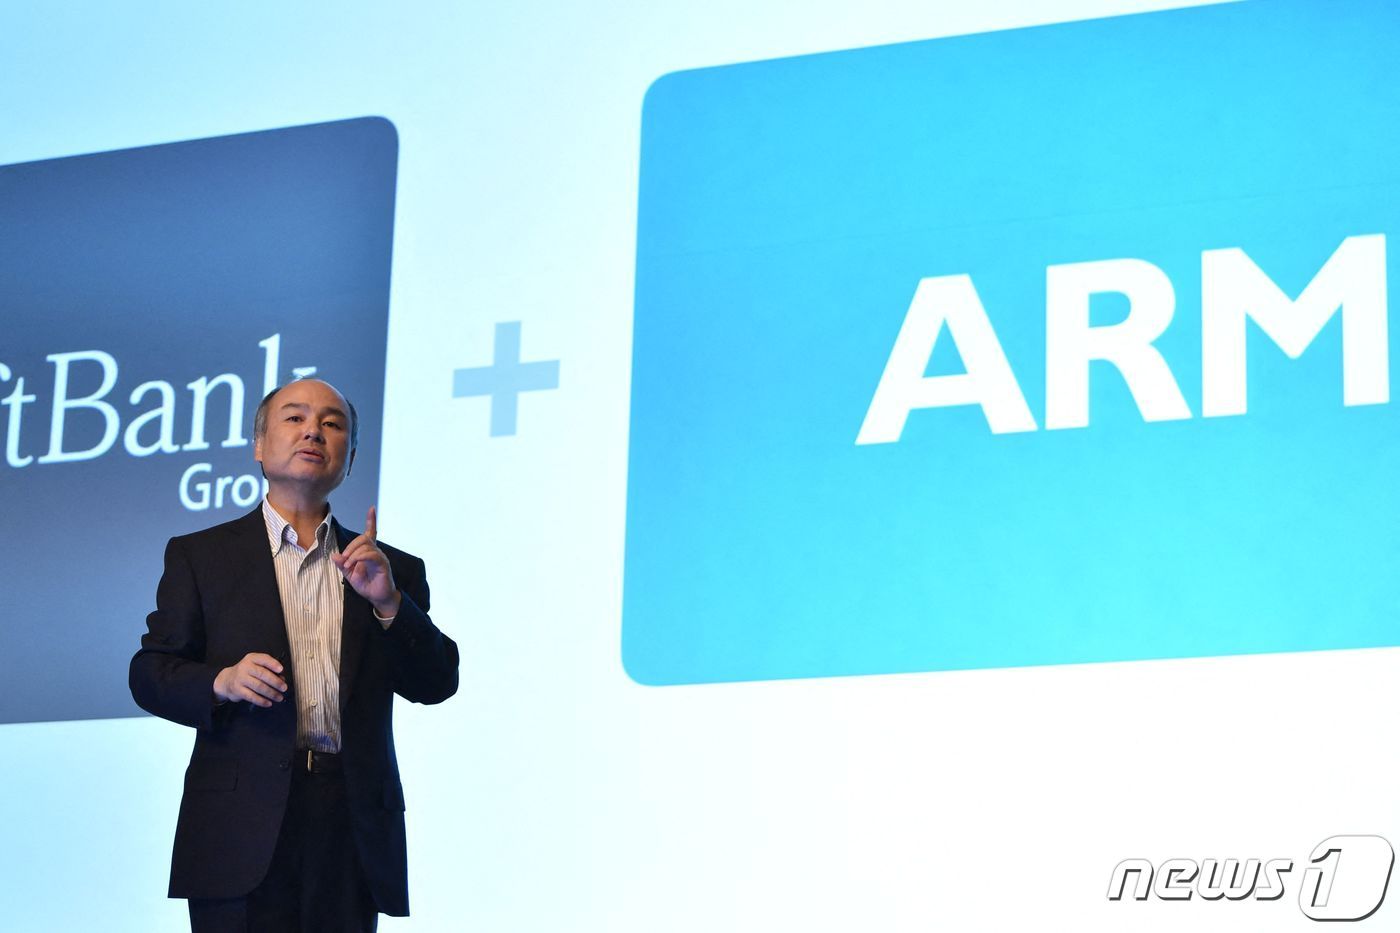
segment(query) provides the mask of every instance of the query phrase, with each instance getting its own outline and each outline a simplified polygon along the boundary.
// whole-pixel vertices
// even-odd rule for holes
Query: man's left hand
[[[377,545],[376,510],[372,505],[368,511],[364,533],[352,540],[345,550],[332,558],[342,575],[356,593],[371,603],[381,618],[390,619],[396,615],[400,606],[401,596],[395,585],[388,559]]]

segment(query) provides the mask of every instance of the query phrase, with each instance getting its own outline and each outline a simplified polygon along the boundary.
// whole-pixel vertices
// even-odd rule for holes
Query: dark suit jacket
[[[169,541],[155,609],[147,618],[148,631],[129,667],[132,697],[145,711],[197,729],[176,830],[169,896],[219,898],[245,895],[261,882],[269,868],[288,795],[296,734],[295,672],[261,506],[248,516]],[[455,693],[458,683],[458,649],[428,618],[429,592],[422,560],[381,543],[403,599],[394,623],[384,631],[368,603],[345,584],[340,671],[342,763],[355,840],[370,889],[381,912],[400,916],[408,913],[403,796],[392,737],[393,693],[415,702],[438,703]],[[245,703],[214,704],[213,683],[218,671],[237,662],[250,652],[265,652],[283,662],[288,698],[265,709]],[[355,535],[335,523],[334,531],[343,550]]]

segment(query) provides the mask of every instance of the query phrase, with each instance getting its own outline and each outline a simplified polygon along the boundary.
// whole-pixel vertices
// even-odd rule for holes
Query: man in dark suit
[[[377,542],[375,509],[370,508],[364,533],[354,536],[331,517],[328,496],[345,479],[353,462],[358,428],[353,406],[332,386],[317,380],[300,380],[272,392],[260,404],[255,421],[255,456],[268,480],[268,494],[260,508],[245,517],[170,541],[149,629],[130,665],[131,693],[142,709],[197,730],[176,831],[169,896],[189,898],[193,931],[374,930],[378,913],[408,914],[403,798],[392,737],[392,694],[421,703],[441,703],[458,685],[458,647],[428,619],[428,589],[422,560]]]

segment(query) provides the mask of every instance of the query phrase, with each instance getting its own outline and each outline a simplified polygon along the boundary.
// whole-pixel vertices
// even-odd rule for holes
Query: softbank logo
[[[356,405],[362,430],[354,471],[336,495],[340,514],[361,514],[377,495],[397,150],[396,132],[385,119],[364,118],[0,166],[0,489],[0,566],[14,569],[13,597],[63,624],[57,637],[38,638],[16,626],[0,632],[8,688],[0,694],[0,723],[138,715],[125,684],[124,668],[152,600],[167,539],[251,510],[263,493],[263,478],[251,455],[253,411],[268,388],[312,374],[334,381]],[[121,542],[74,573],[73,554],[85,542]]]
[[[120,363],[112,353],[95,349],[46,354],[45,359],[53,368],[45,406],[36,406],[41,397],[29,391],[39,379],[16,373],[0,361],[0,384],[13,381],[13,388],[0,402],[6,410],[5,465],[11,469],[94,460],[115,450],[119,437],[124,454],[136,458],[210,450],[210,419],[219,448],[238,448],[250,444],[243,428],[259,399],[282,381],[280,361],[281,334],[274,334],[256,344],[263,351],[261,393],[250,398],[242,378],[235,371],[199,377],[183,386],[190,393],[183,401],[170,381],[151,378],[133,387],[124,401],[135,411],[119,410],[112,394],[120,375]],[[265,481],[253,473],[213,476],[214,465],[201,459],[185,468],[177,484],[180,506],[195,512],[232,505],[246,509],[265,493]],[[89,426],[100,423],[101,433],[94,442],[73,443],[71,425],[86,412]],[[47,410],[47,430],[26,430],[26,415]],[[36,456],[28,451],[31,432],[47,439],[47,451]],[[316,374],[316,366],[299,366],[290,371],[296,379]],[[80,380],[97,387],[86,392],[76,392],[73,385]]]
[[[1386,242],[1383,234],[1347,236],[1296,299],[1290,299],[1242,248],[1218,249],[1201,253],[1201,417],[1244,415],[1248,411],[1246,333],[1251,321],[1291,359],[1299,358],[1334,315],[1342,316],[1342,405],[1351,407],[1389,402]],[[1046,270],[1044,428],[1052,431],[1090,426],[1089,364],[1099,360],[1113,365],[1122,376],[1145,422],[1177,421],[1195,417],[1167,361],[1154,345],[1178,314],[1172,281],[1161,268],[1139,257],[1047,266]],[[1039,430],[970,275],[923,278],[918,285],[856,439],[858,445],[897,443],[911,413],[917,410],[977,405],[995,435]],[[1127,297],[1131,311],[1120,323],[1097,327],[1090,324],[1090,298],[1105,292]],[[925,376],[933,350],[946,330],[966,368],[962,374]]]

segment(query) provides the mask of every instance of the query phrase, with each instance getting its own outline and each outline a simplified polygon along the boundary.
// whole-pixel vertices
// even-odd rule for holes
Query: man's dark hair
[[[266,433],[267,417],[271,401],[283,388],[293,383],[285,383],[269,392],[261,401],[256,409],[254,421],[254,438],[262,437]],[[338,389],[330,386],[344,398],[349,409],[348,413],[350,434],[350,453],[354,453],[357,447],[358,439],[358,417],[354,404]],[[320,381],[329,386],[324,380],[314,380]],[[292,380],[294,382],[303,380]]]

